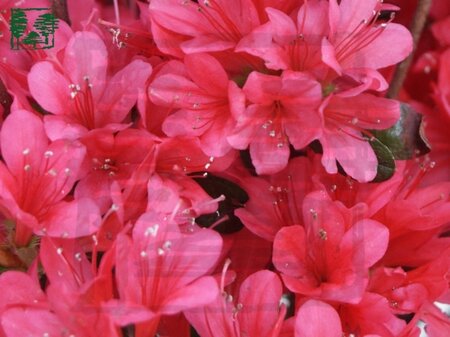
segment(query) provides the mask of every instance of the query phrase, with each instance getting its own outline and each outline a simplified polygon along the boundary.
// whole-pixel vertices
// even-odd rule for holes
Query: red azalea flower
[[[412,38],[410,32],[401,25],[392,23],[393,15],[388,22],[379,22],[379,13],[384,10],[398,10],[396,6],[385,4],[377,0],[360,1],[354,0],[343,0],[338,4],[336,0],[330,0],[329,15],[330,34],[322,42],[322,60],[339,74],[344,73],[348,70],[357,69],[362,73],[367,69],[377,70],[398,63],[407,57],[412,50]],[[385,49],[390,49],[391,53],[385,53]]]
[[[113,131],[105,129],[99,129],[91,131],[80,140],[86,146],[87,152],[86,160],[89,162],[90,169],[87,175],[81,179],[76,188],[75,197],[94,197],[96,202],[99,206],[103,214],[111,205],[111,184],[114,180],[119,183],[119,186],[123,187],[146,157],[150,153],[154,150],[154,139],[149,133],[139,130],[131,129],[127,129],[114,134]]]
[[[198,136],[200,140],[202,149],[207,155],[220,157],[227,153],[231,148],[226,138],[231,132],[234,125],[233,119],[230,113],[230,106],[244,104],[244,98],[234,82],[230,81],[226,72],[216,59],[206,54],[194,54],[185,56],[184,64],[169,63],[161,71],[162,75],[157,77],[151,84],[149,88],[149,94],[153,103],[175,109],[175,113],[166,118],[162,126],[164,132],[170,137],[179,136]]]
[[[176,39],[181,43],[179,47],[186,54],[229,50],[234,48],[239,41],[255,27],[259,25],[259,18],[255,6],[251,0],[203,0],[196,2],[189,0],[184,1],[172,0],[155,0],[150,3],[150,11],[153,23],[152,30],[156,42],[163,50],[168,47],[170,40]]]
[[[61,140],[49,143],[44,131],[43,123],[36,115],[24,110],[16,110],[5,120],[1,133],[1,145],[2,155],[6,165],[0,163],[1,181],[2,186],[0,202],[2,210],[12,219],[16,220],[16,229],[15,240],[18,245],[27,245],[33,230],[36,234],[63,237],[78,237],[91,234],[97,230],[100,221],[98,209],[91,199],[83,198],[67,201],[62,200],[67,196],[77,179],[80,167],[85,154],[85,149],[80,143]]]
[[[314,169],[309,159],[302,157],[291,159],[286,168],[282,171],[267,177],[242,177],[241,185],[247,192],[249,196],[249,200],[244,207],[236,210],[235,213],[249,230],[266,240],[273,241],[276,234],[282,227],[302,224],[302,206],[303,200],[306,194],[313,191],[313,185],[311,180],[307,178],[314,173]]]
[[[400,116],[400,105],[397,101],[378,97],[368,94],[361,94],[351,97],[331,96],[322,103],[321,110],[325,121],[324,132],[319,139],[323,148],[322,163],[328,173],[337,174],[337,161],[350,176],[361,182],[367,182],[373,180],[377,173],[378,160],[368,140],[362,135],[366,135],[365,129],[386,129],[392,126]]]
[[[135,60],[111,77],[107,76],[108,56],[104,42],[93,32],[76,32],[69,41],[65,50],[63,63],[46,61],[35,63],[28,76],[28,82],[31,94],[42,107],[55,115],[45,116],[44,120],[47,133],[51,139],[67,138],[71,139],[78,138],[88,131],[97,128],[106,127],[117,130],[125,127],[119,124],[124,122],[131,109],[136,102],[139,88],[143,87],[151,72],[151,66],[140,60]]]
[[[235,148],[243,150],[249,147],[252,160],[258,174],[272,174],[280,171],[286,167],[289,157],[289,144],[293,145],[295,149],[301,149],[306,146],[312,141],[320,137],[322,133],[322,118],[318,110],[322,95],[319,83],[307,74],[296,72],[285,71],[280,77],[253,72],[249,76],[243,89],[245,96],[251,103],[245,111],[239,110],[234,112],[237,124],[232,135],[228,136],[229,143]]]
[[[218,295],[215,301],[201,309],[190,310],[186,312],[186,316],[195,329],[199,332],[202,337],[213,337],[217,336],[230,337],[239,337],[243,336],[254,337],[279,337],[286,311],[285,305],[280,305],[280,301],[282,293],[282,285],[278,276],[274,273],[267,270],[262,270],[251,275],[242,283],[237,300],[237,304],[233,305],[233,296],[224,292]]]
[[[282,272],[282,277],[286,286],[293,292],[325,300],[337,301],[347,303],[358,303],[361,299],[366,288],[368,280],[368,268],[377,262],[384,254],[387,248],[389,233],[386,227],[375,221],[367,219],[362,219],[353,224],[346,223],[346,219],[336,204],[332,202],[324,192],[313,192],[306,197],[303,204],[304,227],[297,225],[282,228],[275,237],[274,245],[273,262],[278,270]]]
[[[140,217],[134,227],[132,238],[125,234],[120,234],[117,239],[116,254],[116,265],[117,285],[121,300],[131,304],[143,305],[154,314],[154,319],[144,324],[137,326],[137,336],[154,336],[160,315],[169,315],[178,313],[184,310],[208,304],[218,295],[218,288],[216,282],[212,277],[206,276],[214,267],[220,255],[222,244],[222,240],[219,234],[211,230],[205,229],[189,234],[182,233],[172,220],[154,213],[148,212]]]
[[[390,309],[390,304],[387,299],[380,295],[372,293],[366,292],[360,302],[356,304],[344,304],[339,307],[338,311],[341,318],[343,329],[346,334],[357,334],[373,336],[388,337],[394,337],[399,336],[401,332],[405,329],[406,325],[405,321],[395,316],[393,312]]]
[[[264,59],[266,66],[270,69],[288,69],[298,71],[310,71],[318,74],[323,71],[325,65],[322,61],[321,56],[321,41],[323,37],[327,36],[329,32],[328,15],[328,11],[329,4],[325,1],[312,0],[304,3],[298,11],[294,20],[291,15],[287,12],[272,8],[266,8],[267,15],[269,19],[269,22],[256,28],[240,42],[236,49]]]

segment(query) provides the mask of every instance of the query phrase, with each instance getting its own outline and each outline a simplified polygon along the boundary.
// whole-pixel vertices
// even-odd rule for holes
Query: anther
[[[144,233],[145,236],[147,236],[151,235],[152,237],[156,237],[159,228],[159,224],[155,224],[152,226],[148,227]]]
[[[47,173],[52,176],[53,176],[53,177],[57,175],[57,174],[56,170],[52,169],[50,169]]]
[[[53,151],[48,150],[48,151],[45,152],[44,155],[46,158],[52,157],[54,155]]]
[[[172,246],[172,245],[171,241],[165,241],[163,244],[163,248],[167,250],[170,250]]]
[[[319,235],[320,239],[325,240],[327,240],[327,233],[324,229],[320,229],[319,231]]]

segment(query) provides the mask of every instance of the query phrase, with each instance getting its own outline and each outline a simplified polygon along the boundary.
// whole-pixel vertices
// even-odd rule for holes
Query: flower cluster
[[[0,310],[0,337],[71,337],[105,336],[112,337],[419,337],[424,329],[429,337],[444,337],[450,330],[450,318],[441,310],[450,300],[450,6],[447,0],[434,1],[421,41],[417,45],[406,26],[411,22],[416,5],[404,0],[389,5],[381,0],[175,0],[93,1],[8,0],[0,3]],[[39,49],[36,41],[19,40],[12,9],[26,9],[30,17],[22,31],[32,36],[33,8],[52,8],[59,19],[52,29],[54,47]],[[417,50],[399,98],[385,93],[396,79],[395,66],[413,54]]]

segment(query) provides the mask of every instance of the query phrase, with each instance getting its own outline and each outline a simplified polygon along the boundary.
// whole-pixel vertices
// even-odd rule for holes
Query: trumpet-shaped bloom
[[[203,337],[212,337],[216,336],[231,337],[240,337],[244,336],[253,337],[278,337],[282,327],[284,317],[286,313],[286,307],[280,304],[282,292],[282,285],[278,276],[274,273],[267,270],[262,270],[249,276],[242,284],[239,291],[238,302],[234,305],[232,295],[223,292],[217,296],[216,300],[209,305],[206,306],[201,310],[186,311],[186,315],[189,321],[200,334]]]
[[[260,57],[265,60],[266,66],[271,69],[288,69],[298,71],[306,71],[319,72],[324,70],[324,64],[321,58],[321,41],[329,32],[328,13],[329,3],[325,1],[312,0],[304,3],[297,14],[295,20],[287,13],[275,8],[266,8],[266,12],[269,20],[269,22],[256,28],[239,43],[236,50],[245,52]]]
[[[412,38],[410,33],[404,26],[392,23],[393,15],[389,21],[379,21],[379,13],[384,10],[396,11],[397,7],[374,0],[363,1],[351,0],[343,0],[338,4],[336,0],[331,0],[329,7],[329,17],[330,33],[322,42],[322,60],[339,74],[351,69],[380,69],[398,63],[407,57],[412,50]],[[391,49],[392,53],[385,53],[385,49]],[[397,48],[390,48],[393,44]]]
[[[98,209],[90,198],[81,198],[70,201],[64,200],[77,180],[81,164],[85,155],[85,148],[80,143],[60,140],[51,143],[45,135],[43,123],[36,115],[24,110],[16,110],[4,122],[1,134],[1,151],[6,164],[0,163],[1,185],[0,191],[1,195],[0,200],[1,209],[6,213],[8,218],[15,220],[16,224],[16,243],[20,245],[27,244],[33,230],[36,234],[63,237],[78,237],[91,234],[97,230],[100,219]]]
[[[286,167],[289,157],[289,143],[296,149],[300,149],[306,146],[315,139],[319,138],[322,133],[322,119],[318,109],[322,95],[319,83],[307,74],[296,72],[284,72],[281,77],[252,72],[248,78],[243,89],[245,96],[251,103],[245,110],[241,108],[234,112],[237,124],[232,135],[228,136],[229,143],[235,148],[243,150],[249,147],[252,160],[258,174],[272,174],[280,171]]]
[[[325,122],[324,132],[319,139],[323,148],[322,163],[328,173],[337,173],[337,161],[350,176],[361,182],[367,182],[373,180],[377,173],[378,160],[366,136],[365,129],[386,129],[393,125],[400,116],[400,105],[397,101],[378,97],[368,94],[362,94],[355,96],[347,97],[331,96],[323,102],[321,108]]]
[[[150,11],[153,24],[152,29],[156,42],[160,47],[169,51],[170,41],[176,39],[181,42],[180,47],[184,53],[212,52],[233,49],[241,39],[260,23],[257,11],[252,0],[233,0],[229,1],[219,0],[184,1],[172,0],[155,0],[150,3]]]
[[[151,84],[149,88],[150,97],[155,104],[169,108],[176,109],[174,113],[166,118],[162,126],[165,133],[169,136],[190,136],[199,137],[202,149],[207,155],[220,157],[227,153],[231,148],[227,141],[226,137],[231,134],[234,123],[230,110],[230,105],[244,105],[244,97],[237,88],[236,84],[228,79],[228,75],[216,59],[206,54],[194,54],[185,56],[184,65],[173,66],[178,72],[172,71],[157,77]]]
[[[119,187],[123,187],[144,160],[148,154],[152,152],[154,147],[154,140],[149,134],[140,130],[130,129],[123,130],[115,134],[110,130],[104,129],[92,130],[81,139],[82,143],[86,146],[87,154],[86,159],[90,165],[90,169],[87,174],[80,181],[77,186],[75,195],[78,197],[95,197],[95,200],[103,212],[107,210],[111,204],[111,186],[114,181],[119,183]]]
[[[122,301],[147,307],[150,312],[154,314],[155,318],[139,327],[137,336],[151,336],[161,314],[172,315],[187,309],[205,305],[213,301],[219,293],[216,281],[211,276],[204,276],[211,272],[217,262],[221,251],[222,241],[220,235],[211,230],[205,229],[189,234],[183,233],[173,221],[154,212],[148,212],[140,217],[134,227],[132,237],[125,234],[120,234],[117,240],[116,253],[116,270],[118,290]]]
[[[324,192],[313,192],[306,197],[303,204],[304,227],[297,225],[282,228],[275,237],[274,246],[273,261],[277,269],[281,272],[284,283],[293,292],[326,300],[348,303],[358,303],[361,299],[368,283],[368,268],[377,262],[384,254],[387,248],[389,233],[386,227],[374,220],[365,219],[349,224],[337,204],[333,203]]]
[[[39,62],[34,65],[27,77],[31,95],[43,108],[55,115],[49,115],[44,118],[46,131],[51,139],[77,139],[91,129],[106,127],[117,130],[125,127],[121,124],[125,121],[137,99],[138,89],[143,87],[151,72],[151,66],[140,60],[133,61],[112,76],[107,74],[108,60],[108,54],[104,43],[97,34],[90,32],[76,32],[69,41],[64,52],[64,58],[62,64],[48,61]]]

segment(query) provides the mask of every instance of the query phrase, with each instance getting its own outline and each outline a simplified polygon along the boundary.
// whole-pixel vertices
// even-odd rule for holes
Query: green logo
[[[11,11],[10,25],[11,37],[10,44],[12,50],[27,49],[48,49],[54,47],[54,34],[58,26],[58,20],[51,12],[51,8],[13,8]],[[32,11],[37,11],[44,12],[35,19],[33,25],[29,22],[27,14]]]

